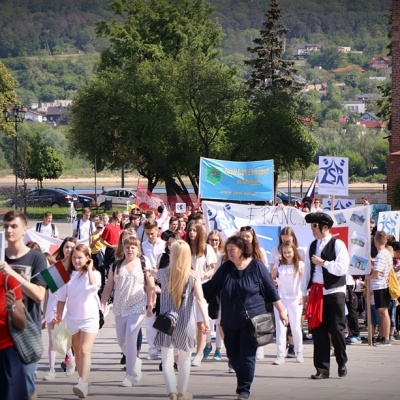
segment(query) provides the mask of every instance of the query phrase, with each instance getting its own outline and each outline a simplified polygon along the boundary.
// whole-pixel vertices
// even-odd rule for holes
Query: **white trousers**
[[[135,375],[134,374],[134,369],[136,361],[137,353],[137,336],[143,320],[145,314],[132,314],[125,317],[119,316],[115,316],[116,333],[117,337],[118,344],[126,357],[126,373],[131,376]]]
[[[281,300],[288,316],[289,321],[292,334],[295,352],[298,353],[303,351],[303,339],[301,317],[302,319],[302,305],[299,305],[299,299],[290,299],[290,300],[282,298]],[[274,306],[274,310],[276,325],[276,335],[277,357],[286,357],[287,332],[287,327],[283,325],[279,317],[279,314],[276,308]]]
[[[150,317],[145,316],[146,326],[146,339],[149,346],[148,353],[151,356],[158,355],[158,349],[155,347],[154,342],[157,332],[157,331],[153,326],[156,317],[154,314]]]
[[[178,393],[185,394],[187,391],[190,374],[191,364],[191,352],[186,352],[182,350],[179,350],[178,363],[178,381],[176,378],[173,363],[174,365],[174,355],[175,349],[172,347],[167,348],[162,346],[161,350],[163,371],[163,375],[167,390],[167,394],[172,393]]]

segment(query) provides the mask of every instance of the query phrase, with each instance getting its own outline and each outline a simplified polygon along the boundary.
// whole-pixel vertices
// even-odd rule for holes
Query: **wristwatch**
[[[15,303],[10,307],[12,308],[7,308],[7,310],[9,313],[13,313],[16,309],[17,308],[15,304]]]

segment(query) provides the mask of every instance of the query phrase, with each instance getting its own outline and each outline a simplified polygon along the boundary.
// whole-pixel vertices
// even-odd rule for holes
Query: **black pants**
[[[224,341],[229,361],[233,369],[235,370],[237,379],[237,386],[236,390],[237,394],[246,393],[250,394],[250,388],[254,378],[256,359],[256,351],[257,349],[253,344],[251,339],[249,327],[246,325],[240,329],[231,330],[223,328],[224,334]]]
[[[106,282],[106,277],[108,274],[109,269],[111,264],[115,261],[115,253],[114,249],[107,247],[105,250],[104,258],[104,262],[102,266],[99,269],[99,270],[101,274],[101,287],[100,291],[102,292]]]
[[[346,288],[347,292],[346,301],[346,306],[348,311],[347,318],[348,325],[351,332],[353,336],[359,336],[360,334],[358,319],[357,313],[358,301],[357,296],[354,294],[352,285],[347,285]]]
[[[347,362],[346,345],[344,331],[346,326],[345,309],[345,293],[335,293],[323,296],[323,320],[320,326],[312,330],[313,338],[314,352],[313,357],[314,365],[317,371],[325,375],[329,376],[330,370],[330,351],[331,341],[334,348],[335,357],[338,365],[343,367]]]

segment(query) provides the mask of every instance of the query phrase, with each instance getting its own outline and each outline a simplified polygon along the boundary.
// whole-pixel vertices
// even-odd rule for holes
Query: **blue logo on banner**
[[[340,185],[344,186],[343,177],[344,169],[342,168],[346,162],[344,159],[340,160],[339,165],[337,164],[335,160],[331,160],[331,162],[326,158],[322,160],[326,167],[320,167],[320,169],[324,171],[320,184],[328,184],[334,186]]]

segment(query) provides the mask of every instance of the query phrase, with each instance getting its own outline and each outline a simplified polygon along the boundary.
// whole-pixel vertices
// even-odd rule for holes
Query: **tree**
[[[271,90],[277,89],[280,90],[289,90],[293,93],[298,92],[304,87],[304,84],[297,82],[295,75],[297,71],[294,67],[294,62],[283,59],[284,47],[284,38],[288,31],[279,21],[282,16],[282,9],[276,0],[270,0],[270,9],[265,15],[266,21],[262,24],[264,28],[260,30],[260,37],[253,40],[255,47],[249,47],[248,51],[256,57],[250,60],[245,60],[245,65],[252,67],[251,77],[246,82],[250,89]]]
[[[264,29],[260,30],[261,37],[253,40],[254,47],[248,49],[250,53],[255,54],[256,58],[244,62],[253,68],[251,76],[246,82],[249,88],[251,99],[250,106],[253,112],[246,136],[246,152],[241,151],[247,158],[252,160],[269,158],[274,160],[274,182],[276,187],[279,173],[283,171],[292,171],[308,167],[311,163],[318,145],[310,133],[307,126],[302,123],[300,117],[300,109],[302,109],[303,115],[309,118],[307,105],[300,102],[299,92],[303,86],[296,79],[294,66],[293,62],[283,60],[283,40],[288,30],[279,23],[282,13],[281,7],[276,0],[270,0],[270,10],[265,14],[266,20],[263,24]]]
[[[5,121],[3,114],[3,110],[6,109],[9,104],[17,103],[17,97],[15,89],[18,85],[17,81],[12,75],[2,62],[0,62],[0,106],[1,110],[0,125],[0,131],[11,133],[14,132],[13,126]]]

